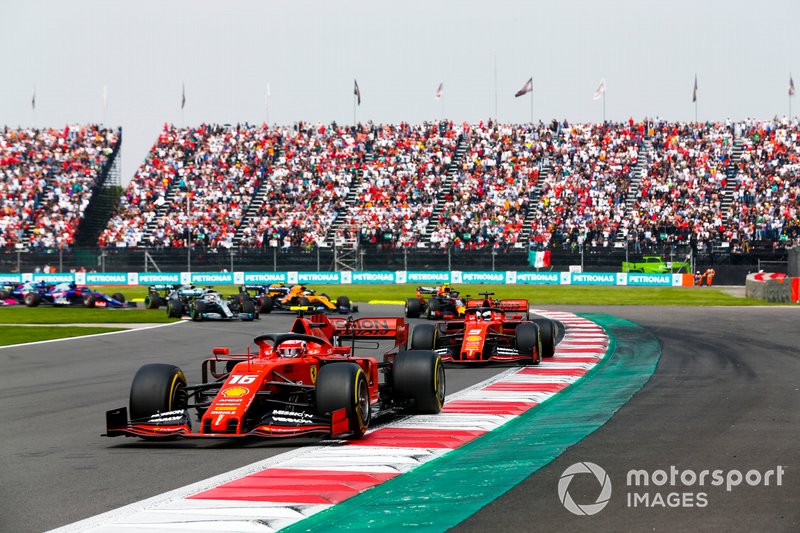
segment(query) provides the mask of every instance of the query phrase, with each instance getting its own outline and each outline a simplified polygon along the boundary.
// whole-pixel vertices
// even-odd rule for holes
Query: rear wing
[[[507,313],[512,314],[506,318],[512,320],[517,319],[527,318],[529,311],[529,301],[525,299],[482,300],[479,299],[467,300],[467,309],[479,307],[492,307],[497,308]]]
[[[361,318],[357,319],[336,317],[330,317],[329,319],[335,330],[334,334],[346,339],[374,339],[378,338],[385,339],[394,339],[396,345],[405,345],[408,335],[408,325],[403,317],[397,318]]]

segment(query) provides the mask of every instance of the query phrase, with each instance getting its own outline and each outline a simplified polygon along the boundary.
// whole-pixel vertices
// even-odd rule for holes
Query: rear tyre
[[[530,363],[537,366],[541,361],[542,347],[539,328],[536,323],[521,323],[516,327],[515,334],[516,349],[521,355],[530,356]]]
[[[8,291],[0,290],[0,299],[4,300],[10,298],[10,294]]]
[[[125,296],[121,293],[114,293],[113,295],[112,293],[112,298],[117,301],[124,304],[126,301]]]
[[[158,309],[162,304],[162,298],[157,294],[149,294],[145,297],[144,304],[146,309]]]
[[[83,296],[83,306],[86,308],[93,308],[95,307],[96,299],[94,295],[92,294],[87,294]]]
[[[411,412],[418,414],[435,414],[440,412],[445,401],[446,387],[444,368],[441,358],[433,352],[428,350],[410,350],[412,351],[401,352],[396,355],[391,378],[393,393],[398,400],[412,400]]]
[[[365,432],[370,422],[371,412],[369,389],[364,371],[358,364],[346,362],[334,362],[320,367],[318,374],[315,392],[317,414],[324,416],[329,415],[340,409],[345,409],[349,433],[352,438],[360,438]]]
[[[410,346],[410,350],[432,350],[436,347],[437,325],[435,324],[417,324],[412,331]]]
[[[203,314],[205,311],[205,302],[201,301],[195,301],[192,307],[192,313],[191,317],[193,321],[203,321]]]
[[[336,301],[336,305],[338,310],[346,309],[345,313],[346,312],[350,312],[351,307],[350,301],[348,296],[339,296]]]
[[[421,302],[417,299],[411,298],[406,301],[404,312],[407,318],[417,318],[421,315],[422,309]]]
[[[269,313],[272,311],[274,303],[272,298],[269,296],[264,296],[261,301],[260,310],[261,313]]]
[[[41,302],[41,296],[36,293],[29,293],[24,296],[24,302],[27,307],[37,307]]]
[[[249,299],[243,300],[241,308],[243,313],[250,314],[252,318],[248,318],[242,319],[246,321],[251,321],[257,318],[255,302],[248,298]]]
[[[441,306],[439,300],[435,298],[431,298],[428,303],[426,314],[427,319],[436,318],[436,313],[440,310]]]
[[[542,349],[541,353],[543,358],[553,357],[555,345],[556,335],[557,335],[555,322],[549,319],[543,318],[532,320],[539,327]]]
[[[186,388],[186,379],[181,369],[176,366],[168,364],[148,364],[141,367],[134,377],[131,387],[129,404],[131,420],[147,418],[157,413],[162,413],[185,408],[187,400]]]
[[[183,315],[183,305],[181,301],[177,298],[173,298],[167,301],[167,316],[171,318],[181,318]]]

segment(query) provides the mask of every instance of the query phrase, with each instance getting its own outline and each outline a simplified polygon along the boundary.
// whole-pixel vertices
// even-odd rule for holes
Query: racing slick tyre
[[[440,356],[429,350],[410,350],[396,355],[391,378],[393,393],[399,399],[413,399],[411,411],[416,414],[435,414],[440,412],[444,403],[446,390],[444,366]]]
[[[183,305],[180,300],[176,298],[173,298],[167,301],[167,316],[171,318],[181,318],[183,315]]]
[[[273,299],[269,296],[264,296],[261,301],[260,312],[267,314],[271,312],[274,304]]]
[[[345,408],[349,434],[353,438],[360,438],[365,432],[370,422],[371,412],[369,388],[366,376],[362,368],[357,363],[343,362],[335,362],[321,366],[319,370],[315,389],[317,414],[323,416],[328,415],[340,409]]]
[[[428,306],[426,312],[426,318],[430,319],[432,318],[436,318],[436,313],[440,310],[441,306],[441,302],[435,298],[431,298],[428,302]]]
[[[41,295],[34,293],[29,293],[24,296],[24,302],[27,307],[37,307],[41,302]]]
[[[308,306],[310,305],[310,301],[308,298],[304,297],[299,297],[297,300],[297,305],[300,306]]]
[[[412,350],[433,350],[436,346],[437,328],[436,324],[417,324],[414,328],[411,335],[410,348]]]
[[[144,300],[144,305],[146,309],[158,309],[162,304],[162,298],[157,294],[148,294]]]
[[[83,306],[86,308],[93,308],[95,307],[96,299],[94,295],[92,294],[87,294],[83,296]]]
[[[258,318],[255,302],[248,298],[243,300],[241,306],[242,313],[250,314],[253,318],[245,318],[241,320],[245,321],[252,321],[256,318]]]
[[[203,314],[205,311],[205,302],[201,301],[195,301],[192,307],[191,317],[193,321],[203,321]]]
[[[186,385],[186,379],[181,369],[176,366],[168,364],[148,364],[141,367],[135,375],[131,386],[129,404],[131,420],[147,418],[157,413],[162,413],[185,408],[187,402]]]
[[[526,355],[531,357],[530,364],[537,365],[541,362],[542,354],[542,344],[538,325],[534,323],[522,323],[516,326],[515,335],[516,348],[520,355]],[[527,363],[523,359],[522,364]]]
[[[337,309],[341,311],[343,309],[347,310],[343,312],[349,312],[351,308],[350,300],[348,296],[339,296],[336,301],[336,305]]]
[[[411,298],[406,300],[405,309],[405,316],[408,318],[417,318],[421,315],[422,309],[422,303],[417,299]]]
[[[121,293],[115,293],[111,295],[113,299],[123,304],[126,302],[125,296]]]
[[[546,358],[553,357],[556,337],[557,336],[556,327],[554,321],[544,318],[532,320],[539,327],[542,350],[542,357]]]

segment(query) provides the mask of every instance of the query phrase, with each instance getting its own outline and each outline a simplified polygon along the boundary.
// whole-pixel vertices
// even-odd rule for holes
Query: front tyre
[[[397,400],[412,400],[411,412],[415,414],[435,414],[440,412],[445,401],[446,385],[444,366],[440,356],[429,350],[410,350],[396,355],[391,378],[393,394]]]
[[[96,303],[96,299],[94,294],[85,294],[83,297],[83,306],[86,308],[94,308]]]
[[[158,413],[162,413],[185,408],[187,400],[186,388],[186,379],[181,369],[176,366],[168,364],[148,364],[141,367],[134,377],[131,387],[129,404],[131,420],[144,419]]]
[[[202,321],[204,317],[203,316],[205,309],[205,302],[201,301],[195,301],[192,306],[192,310],[191,317],[193,321]]]
[[[352,438],[360,438],[366,431],[370,421],[371,409],[368,383],[363,369],[357,363],[341,362],[334,362],[320,367],[318,374],[315,393],[316,397],[316,412],[322,416],[331,416],[335,410],[345,409],[349,433]]]
[[[29,293],[24,296],[24,302],[27,307],[37,307],[41,302],[41,296],[37,293]]]

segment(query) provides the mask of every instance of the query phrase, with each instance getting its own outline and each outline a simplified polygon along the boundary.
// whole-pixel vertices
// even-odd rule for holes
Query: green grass
[[[715,288],[699,287],[637,287],[601,286],[525,285],[453,285],[454,289],[460,291],[462,295],[470,294],[477,298],[479,292],[494,292],[497,298],[528,298],[533,305],[644,305],[669,306],[737,306],[774,305],[761,300],[734,297]],[[347,295],[354,302],[367,302],[371,300],[387,300],[402,301],[415,295],[416,284],[399,285],[308,285],[319,293],[326,293],[333,299],[341,295]],[[95,289],[109,293],[122,292],[128,298],[143,298],[147,292],[147,287],[129,287],[99,286]],[[215,286],[223,295],[234,294],[238,289],[234,286]]]
[[[88,323],[108,324],[121,323],[159,323],[174,322],[179,319],[168,318],[164,309],[155,310],[133,309],[123,309],[119,310],[103,309],[67,308],[45,307],[28,308],[18,305],[14,306],[0,307],[0,324],[55,324]]]
[[[112,332],[117,331],[121,331],[125,328],[87,327],[34,327],[0,326],[0,345],[10,345],[63,338],[76,337],[87,335]]]
[[[469,294],[476,298],[480,297],[478,292],[494,292],[497,298],[522,298],[530,300],[532,305],[646,305],[669,306],[738,306],[771,305],[761,300],[734,297],[715,288],[697,287],[630,287],[608,286],[510,285],[453,285],[454,289],[460,291],[462,296]],[[374,300],[391,300],[402,301],[415,295],[416,286],[411,284],[401,285],[321,285],[315,287],[318,293],[325,292],[334,298],[340,295],[348,295],[352,301],[359,302]]]

